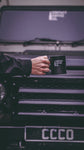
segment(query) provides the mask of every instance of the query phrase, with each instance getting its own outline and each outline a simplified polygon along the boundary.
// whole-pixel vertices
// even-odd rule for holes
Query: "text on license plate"
[[[52,127],[46,126],[48,127],[34,126],[26,126],[25,129],[24,133],[24,137],[25,141],[38,142],[77,142],[84,143],[84,128],[67,127]]]

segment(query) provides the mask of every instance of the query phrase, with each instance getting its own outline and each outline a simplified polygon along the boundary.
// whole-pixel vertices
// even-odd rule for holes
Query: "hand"
[[[41,56],[31,59],[32,63],[32,69],[31,74],[36,75],[45,75],[47,71],[48,72],[49,72],[49,68],[50,62],[47,56]]]

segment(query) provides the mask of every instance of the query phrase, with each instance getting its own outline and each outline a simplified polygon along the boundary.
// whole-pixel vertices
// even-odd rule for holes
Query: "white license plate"
[[[70,127],[64,127],[48,126],[26,126],[24,132],[24,140],[27,142],[64,142],[79,143],[84,143],[84,128]]]

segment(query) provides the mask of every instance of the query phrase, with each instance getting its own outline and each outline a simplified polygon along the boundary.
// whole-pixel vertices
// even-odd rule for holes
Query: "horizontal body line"
[[[19,112],[18,115],[21,116],[28,116],[26,115],[30,116],[28,115],[33,116],[58,116],[71,117],[84,117],[84,114],[77,114],[75,113],[73,114],[69,113],[71,114],[67,113],[48,113],[44,112],[46,113],[42,112],[41,113],[31,112],[33,113],[27,112]]]
[[[34,100],[36,101],[32,100],[21,100],[17,103],[20,104],[24,104],[22,105],[27,104],[38,105],[42,104],[43,105],[72,105],[77,106],[75,105],[79,106],[84,105],[84,102],[80,102],[80,101],[77,102],[71,101],[72,102],[68,101],[70,102],[66,101],[68,102],[62,101],[60,103],[60,99],[59,101],[52,101],[54,100],[48,101],[43,101],[45,100],[41,101],[38,101]]]
[[[19,91],[19,93],[53,93],[62,94],[60,93],[65,94],[84,94],[84,90],[79,90],[81,89],[77,90],[79,89],[75,90],[71,89],[39,89],[25,88],[20,88]]]

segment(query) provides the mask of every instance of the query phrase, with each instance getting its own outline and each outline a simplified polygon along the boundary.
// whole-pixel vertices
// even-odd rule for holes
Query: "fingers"
[[[50,66],[50,62],[47,56],[43,56],[42,65],[41,64],[42,69],[41,67],[42,71],[43,72],[45,73],[50,71],[49,66]]]
[[[50,62],[47,56],[42,56],[42,62],[48,64],[50,64]]]
[[[42,68],[49,68],[49,64],[43,63],[41,63],[40,66]]]
[[[41,71],[45,73],[48,72],[49,72],[49,68],[42,68]]]
[[[48,66],[46,68],[45,65],[41,65],[39,68],[39,66],[35,69],[39,71],[37,72],[41,72],[46,73],[44,72],[49,72],[50,70]]]
[[[47,73],[40,71],[36,74],[39,75],[45,75]]]

